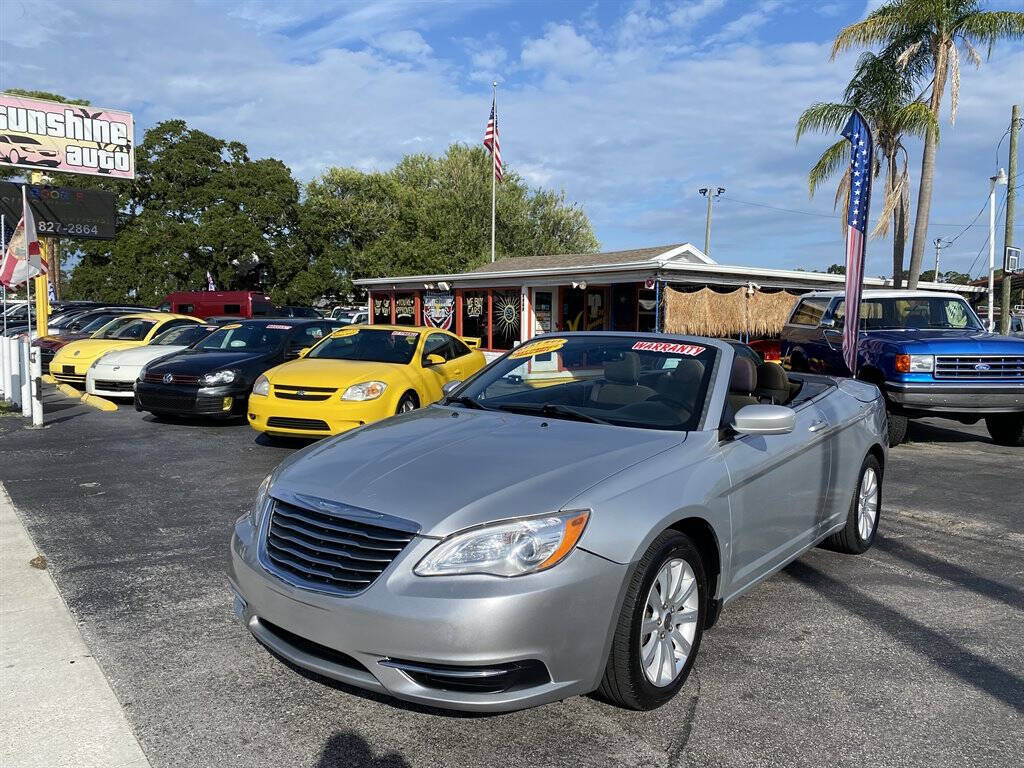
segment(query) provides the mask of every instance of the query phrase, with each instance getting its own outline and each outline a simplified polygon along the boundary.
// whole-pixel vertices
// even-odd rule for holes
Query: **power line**
[[[972,275],[975,265],[981,257],[984,250],[988,247],[991,236],[991,232],[986,237],[979,251],[967,272],[968,275]],[[997,221],[1005,209],[1007,196],[1005,191],[995,217]]]

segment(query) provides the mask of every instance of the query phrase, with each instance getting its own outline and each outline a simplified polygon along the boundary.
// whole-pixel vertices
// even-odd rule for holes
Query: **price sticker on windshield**
[[[293,327],[291,325],[279,324],[269,324],[265,327],[269,329],[280,330],[289,330]]]
[[[555,338],[553,339],[545,339],[523,345],[508,356],[512,359],[519,359],[531,357],[535,355],[550,353],[559,350],[567,343],[567,339],[563,338]]]
[[[392,337],[413,337],[418,335],[418,332],[406,331],[392,331]]]
[[[231,324],[220,326],[221,329],[226,330],[236,329],[241,327],[241,324],[237,323],[233,323],[235,324]]]
[[[331,336],[334,338],[342,338],[356,335],[360,332],[358,328],[343,328],[332,332]]]
[[[666,342],[644,341],[638,341],[632,347],[633,350],[640,351],[647,351],[690,356],[697,356],[706,351],[706,347],[690,344]]]

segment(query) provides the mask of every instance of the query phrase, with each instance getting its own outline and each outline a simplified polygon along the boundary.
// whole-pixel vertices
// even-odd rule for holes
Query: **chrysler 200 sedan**
[[[322,675],[406,700],[458,710],[499,711],[527,707],[597,690],[607,701],[636,710],[666,703],[684,684],[703,636],[724,606],[818,543],[852,555],[869,549],[877,532],[887,448],[884,402],[875,386],[808,373],[790,376],[777,364],[757,364],[724,341],[659,335],[592,332],[537,338],[504,355],[435,405],[362,427],[295,453],[262,483],[251,511],[237,520],[231,546],[235,613],[257,639],[278,656]]]

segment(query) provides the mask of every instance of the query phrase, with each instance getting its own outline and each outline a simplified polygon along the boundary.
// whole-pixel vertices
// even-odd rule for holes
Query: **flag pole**
[[[32,303],[31,292],[32,276],[26,282],[26,298],[28,315],[27,316],[28,322],[27,329],[30,342],[32,338]],[[28,220],[25,214],[28,205],[26,187],[23,183],[22,187],[23,205],[23,221],[27,222]],[[27,228],[26,231],[26,255],[28,243],[27,238]],[[29,257],[28,264],[31,265],[31,260]]]
[[[492,82],[493,96],[494,118],[494,135],[492,141],[491,151],[492,157],[492,171],[491,175],[492,187],[491,226],[491,263],[495,262],[495,235],[496,213],[496,176],[495,172],[496,158],[496,150],[498,130],[498,117],[496,101],[496,91],[498,83],[495,81]]]

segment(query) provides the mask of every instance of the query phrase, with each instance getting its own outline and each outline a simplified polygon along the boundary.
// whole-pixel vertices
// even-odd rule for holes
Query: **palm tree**
[[[918,65],[931,75],[929,105],[930,110],[937,123],[947,80],[951,83],[951,123],[955,122],[959,97],[959,66],[960,48],[975,66],[980,66],[982,60],[974,45],[987,44],[988,55],[997,39],[1012,39],[1024,36],[1024,13],[1009,11],[981,11],[977,0],[893,0],[872,13],[866,18],[841,30],[834,41],[831,58],[848,49],[879,44],[884,46],[883,56],[895,55],[900,66]],[[933,127],[925,135],[920,184],[911,255],[908,288],[916,288],[924,254],[931,203],[938,135]]]
[[[893,60],[866,53],[859,59],[856,71],[845,91],[843,103],[816,103],[804,111],[797,122],[797,142],[804,132],[812,130],[835,134],[841,131],[854,108],[860,111],[872,130],[876,150],[872,172],[876,178],[885,165],[884,203],[882,213],[872,233],[873,237],[887,236],[891,223],[893,227],[893,279],[895,287],[901,287],[902,281],[909,198],[908,154],[903,143],[904,135],[924,136],[929,128],[938,126],[927,106],[914,98],[914,73],[900,71]],[[849,141],[842,137],[824,152],[808,174],[810,197],[814,195],[819,186],[844,166],[845,170],[836,192],[834,207],[838,207],[841,200],[846,210],[850,190]]]

